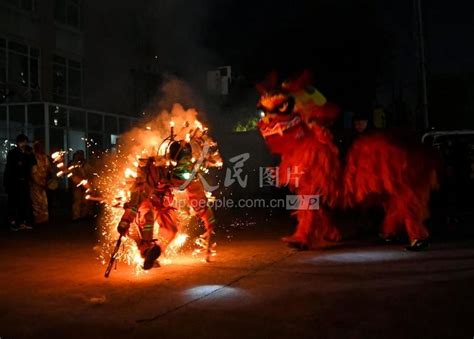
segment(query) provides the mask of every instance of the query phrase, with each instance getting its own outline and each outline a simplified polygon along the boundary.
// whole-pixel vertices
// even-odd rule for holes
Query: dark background
[[[53,101],[55,86],[52,73],[53,55],[59,54],[78,62],[82,67],[82,99],[74,101],[74,105],[113,113],[139,116],[145,108],[155,106],[161,87],[171,76],[183,79],[196,92],[189,104],[201,106],[217,119],[226,114],[235,118],[229,124],[252,115],[255,96],[254,85],[272,70],[276,70],[284,77],[307,68],[313,70],[316,87],[345,110],[370,115],[374,107],[381,107],[387,112],[389,125],[420,129],[418,34],[416,30],[414,0],[388,1],[363,0],[269,1],[202,0],[198,1],[172,0],[103,1],[71,0],[0,0],[0,36],[39,48],[41,52],[41,100]],[[431,125],[439,129],[472,127],[474,51],[470,40],[474,28],[473,14],[468,1],[437,1],[422,1],[426,55],[428,94]],[[230,65],[233,73],[231,94],[225,98],[209,96],[205,89],[206,71]],[[8,102],[25,102],[29,98],[9,95]],[[4,94],[10,84],[0,79]],[[69,8],[80,13],[77,17]]]

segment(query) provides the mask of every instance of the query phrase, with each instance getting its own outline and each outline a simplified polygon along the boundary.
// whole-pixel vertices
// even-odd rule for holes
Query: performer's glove
[[[117,228],[118,233],[122,236],[126,236],[128,233],[129,228],[130,226],[128,222],[124,221],[120,221],[120,222]]]

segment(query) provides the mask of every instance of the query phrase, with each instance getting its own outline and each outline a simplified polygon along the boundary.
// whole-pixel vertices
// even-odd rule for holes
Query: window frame
[[[31,0],[31,9],[25,9],[23,6],[25,0],[15,0],[16,4],[13,4],[7,1],[1,0],[0,1],[0,5],[2,5],[12,9],[18,11],[25,13],[36,13],[37,11],[37,0]]]
[[[53,96],[54,100],[61,104],[71,105],[72,106],[82,106],[83,102],[83,94],[84,90],[83,87],[84,83],[83,79],[84,73],[83,68],[83,64],[82,60],[79,61],[76,59],[66,57],[57,53],[54,53],[52,62],[53,70]],[[63,97],[56,93],[55,79],[56,77],[55,70],[54,70],[56,66],[64,67],[65,71],[65,96]],[[79,72],[80,90],[79,96],[71,96],[70,93],[70,82],[69,84],[70,76],[70,69],[74,70]],[[64,59],[64,63],[58,62],[57,59],[61,59],[59,58]],[[72,64],[77,63],[80,67],[71,66],[71,62]],[[56,98],[64,99],[64,102],[62,102]],[[71,100],[79,100],[73,102]]]
[[[54,20],[56,24],[65,27],[72,29],[82,31],[83,9],[83,0],[54,0]],[[77,12],[77,25],[71,24],[68,19],[69,9],[70,6],[75,8]],[[57,1],[58,3],[59,1],[63,2],[64,7],[62,15],[64,16],[64,20],[59,19],[56,12]]]
[[[0,35],[0,39],[4,40],[5,44],[0,46],[0,53],[4,53],[5,67],[5,81],[0,79],[0,84],[7,87],[10,85],[19,86],[25,88],[26,92],[32,93],[36,92],[40,94],[38,100],[42,100],[41,85],[42,81],[41,66],[41,49],[26,42],[22,42],[16,39],[9,39],[8,37]],[[27,71],[28,75],[26,84],[21,84],[10,79],[10,53],[25,57],[27,60]],[[10,43],[17,44],[23,47],[26,47],[26,52],[19,51],[10,47]],[[31,65],[33,59],[37,64],[37,71],[34,77],[32,77],[32,69]],[[36,86],[32,87],[32,78],[36,78]],[[38,53],[32,53],[35,49]],[[35,102],[35,99],[30,100]]]

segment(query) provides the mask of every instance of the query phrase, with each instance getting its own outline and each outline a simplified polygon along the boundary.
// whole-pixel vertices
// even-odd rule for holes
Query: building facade
[[[113,147],[119,134],[127,130],[136,118],[136,112],[133,106],[120,102],[118,92],[122,92],[121,97],[126,97],[125,91],[128,91],[130,68],[120,67],[130,63],[130,59],[114,65],[115,69],[109,69],[110,73],[124,72],[124,85],[114,92],[103,95],[99,94],[111,79],[98,76],[92,72],[98,73],[106,60],[108,55],[100,55],[101,51],[93,47],[102,44],[100,35],[87,33],[86,23],[100,20],[100,12],[84,5],[83,0],[0,0],[0,177],[2,176],[7,152],[15,142],[16,135],[23,133],[33,140],[43,140],[47,153],[58,149],[89,150],[94,148],[103,149]],[[86,46],[92,47],[88,53]]]

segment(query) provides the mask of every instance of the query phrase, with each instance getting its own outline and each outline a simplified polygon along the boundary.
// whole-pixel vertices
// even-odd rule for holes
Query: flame
[[[75,186],[78,187],[82,186],[87,185],[88,181],[87,179],[84,179]]]
[[[137,176],[137,172],[134,171],[129,168],[126,168],[125,173],[124,171],[125,177],[125,178],[129,178],[131,177],[136,178]]]
[[[141,162],[151,157],[155,157],[155,162],[169,167],[170,163],[164,156],[171,141],[164,141],[170,134],[170,127],[183,126],[173,132],[175,140],[185,139],[189,143],[194,128],[203,130],[207,129],[197,119],[198,112],[193,109],[185,110],[181,105],[175,104],[171,111],[163,111],[140,126],[133,128],[120,137],[121,142],[116,153],[107,153],[102,158],[102,167],[94,181],[96,190],[100,192],[100,200],[103,204],[103,210],[100,220],[102,237],[99,242],[102,244],[99,259],[102,263],[107,263],[118,236],[116,229],[123,213],[123,205],[129,200],[132,186],[137,174],[137,169],[145,163]],[[191,219],[195,213],[193,209],[183,207],[177,209],[178,223],[178,233],[168,247],[164,256],[160,262],[171,262],[172,258],[180,254],[190,237],[190,230],[186,228],[191,224]],[[134,266],[137,274],[144,272],[141,268],[143,264],[143,259],[137,247],[138,231],[136,224],[132,224],[129,236],[122,242],[123,246],[117,260]],[[187,199],[187,192],[174,191],[175,199]],[[159,238],[158,224],[155,228],[155,238]],[[92,194],[88,194],[90,200],[95,199]]]
[[[197,120],[195,120],[195,127],[198,129],[203,130],[203,126],[202,123],[201,123]]]
[[[186,242],[189,236],[187,234],[183,233],[178,233],[175,238],[169,246],[168,250],[169,249],[171,248],[174,252],[175,251],[181,248]]]

